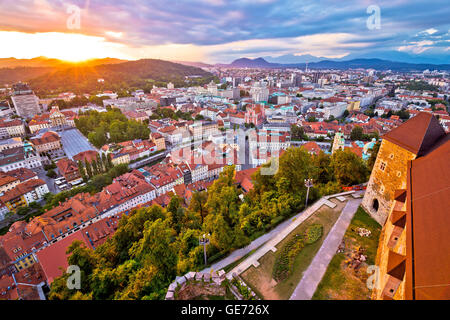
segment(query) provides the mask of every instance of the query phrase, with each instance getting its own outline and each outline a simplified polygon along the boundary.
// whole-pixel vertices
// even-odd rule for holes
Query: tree
[[[104,174],[98,174],[100,175],[96,175],[92,178],[91,185],[93,185],[98,192],[102,190],[103,188],[112,183],[112,180],[108,175]]]
[[[364,136],[362,127],[358,126],[354,126],[352,130],[350,135],[350,139],[354,141],[359,140],[363,140],[363,138]]]
[[[304,131],[303,127],[300,127],[294,124],[292,124],[291,127],[291,136],[293,140],[308,140],[308,138]]]
[[[87,175],[89,179],[92,178],[93,174],[92,168],[90,163],[89,163],[86,158],[85,161],[85,167]]]
[[[100,156],[101,155],[97,153],[96,158],[96,162],[99,173],[102,173],[106,171],[106,167],[104,167],[102,159]]]
[[[349,111],[346,109],[343,114],[344,119],[345,118],[349,116]]]
[[[81,161],[79,159],[78,162],[78,170],[84,182],[87,182],[88,180],[87,178],[85,169]]]
[[[318,155],[313,157],[313,162],[317,169],[317,182],[319,183],[326,184],[334,178],[333,175],[330,164],[331,164],[331,160],[330,156],[329,156],[322,151],[320,151]]]
[[[98,148],[99,148],[104,145],[107,141],[105,132],[104,131],[102,127],[95,129],[95,131],[89,133],[88,135],[88,139],[90,143],[91,143]]]
[[[178,258],[175,245],[172,240],[175,232],[170,226],[168,220],[157,219],[156,221],[146,221],[144,224],[143,237],[138,242],[134,243],[130,251],[131,256],[139,261],[153,265],[163,279],[171,281],[175,275],[177,262]]]
[[[104,171],[108,171],[110,169],[109,166],[106,154],[102,152],[101,155],[101,162],[104,169]]]
[[[55,178],[57,177],[57,173],[52,169],[51,169],[47,172],[46,176],[50,177],[51,178]]]
[[[201,218],[201,223],[203,226],[205,216],[206,216],[208,212],[206,206],[207,199],[208,195],[207,195],[206,191],[201,191],[193,193],[191,200],[189,204],[189,210],[190,210],[199,214]]]
[[[109,154],[105,157],[107,157],[107,163],[108,165],[107,164],[108,169],[114,168],[113,167],[112,158],[111,154]]]
[[[381,143],[379,141],[374,145],[369,158],[367,161],[367,165],[369,170],[372,171],[373,168],[376,160],[377,156]]]
[[[175,195],[170,198],[171,199],[167,208],[168,216],[169,217],[172,228],[178,233],[180,232],[182,225],[182,220],[184,215],[184,211],[181,205],[183,201],[183,199]]]
[[[368,170],[363,160],[354,153],[347,149],[343,150],[339,150],[334,153],[331,158],[331,166],[335,178],[338,183],[343,186],[350,186],[355,184],[359,184],[367,181],[368,175]]]
[[[100,173],[97,162],[94,158],[91,162],[92,170],[94,176],[99,174]]]

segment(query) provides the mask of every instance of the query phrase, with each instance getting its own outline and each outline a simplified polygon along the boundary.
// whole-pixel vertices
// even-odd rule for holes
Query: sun
[[[109,57],[120,58],[125,58],[122,52],[124,45],[120,43],[107,41],[104,37],[72,33],[52,32],[31,34],[20,32],[0,31],[0,41],[3,43],[12,43],[15,45],[5,47],[5,57],[10,56],[26,58],[41,56],[63,60],[68,62],[77,63],[92,59]]]

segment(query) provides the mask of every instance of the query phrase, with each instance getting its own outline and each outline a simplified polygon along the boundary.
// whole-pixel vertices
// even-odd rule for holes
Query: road
[[[350,199],[344,208],[340,216],[324,241],[321,247],[315,256],[312,262],[304,273],[302,278],[290,298],[290,300],[311,300],[317,287],[326,271],[329,264],[336,252],[350,223],[362,200],[363,199]]]

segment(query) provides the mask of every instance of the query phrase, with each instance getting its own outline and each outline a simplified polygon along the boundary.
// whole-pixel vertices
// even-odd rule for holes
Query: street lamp
[[[309,191],[312,186],[313,188],[313,179],[309,179],[309,178],[304,180],[305,184],[305,185],[307,188],[306,202],[305,207],[307,207],[308,200],[309,196]]]
[[[204,234],[203,233],[203,237],[199,239],[199,245],[203,245],[204,249],[204,259],[205,267],[207,264],[206,246],[207,245],[208,245],[210,241],[209,239],[210,235],[208,232],[208,235]]]

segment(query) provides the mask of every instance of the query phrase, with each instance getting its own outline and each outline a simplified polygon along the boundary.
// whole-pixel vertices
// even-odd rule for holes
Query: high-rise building
[[[212,81],[207,85],[207,89],[208,93],[214,96],[217,96],[218,94],[218,89],[217,84]]]
[[[265,84],[261,82],[257,82],[252,86],[250,90],[250,94],[254,102],[267,102],[269,98],[269,90]]]
[[[38,98],[29,87],[27,84],[22,83],[18,83],[13,86],[13,94],[11,97],[15,110],[18,116],[28,119],[32,118],[32,117],[41,112],[39,104],[39,100]]]

